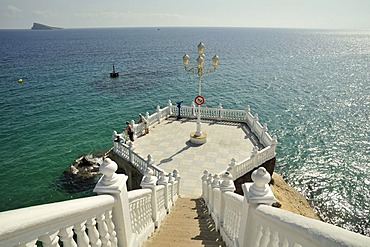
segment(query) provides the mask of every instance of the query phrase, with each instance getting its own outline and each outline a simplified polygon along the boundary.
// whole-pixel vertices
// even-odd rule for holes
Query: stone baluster
[[[173,172],[173,174],[175,181],[178,181],[177,186],[177,195],[180,195],[180,185],[181,177],[177,169],[174,169]]]
[[[156,227],[158,226],[159,212],[158,213],[157,202],[157,197],[156,186],[158,178],[155,176],[153,171],[151,168],[147,168],[145,172],[145,174],[140,184],[140,186],[144,189],[146,188],[151,189],[152,193],[151,199],[152,217],[153,222],[154,222]]]
[[[145,168],[148,168],[153,169],[151,168],[154,163],[154,160],[151,154],[148,154],[147,159],[147,167]],[[145,173],[145,170],[144,171]]]
[[[86,225],[88,232],[90,240],[91,247],[101,247],[101,241],[99,238],[99,233],[96,226],[96,220],[94,219],[88,219],[86,223]],[[68,246],[70,245],[65,245]]]
[[[256,130],[257,124],[257,123],[259,120],[258,113],[255,113],[254,117],[253,118],[253,124],[252,129],[255,130]]]
[[[164,172],[161,172],[159,178],[158,182],[156,183],[159,185],[163,185],[165,186],[164,189],[165,204],[165,208],[166,208],[168,214],[170,211],[170,206],[168,202],[169,201],[168,180]]]
[[[213,193],[212,200],[210,204],[212,205],[212,212],[218,211],[217,212],[218,214],[220,210],[218,209],[216,209],[215,196],[216,191],[220,189],[219,179],[219,175],[217,174],[216,173],[213,177],[213,180],[211,185]],[[215,222],[215,226],[218,231],[219,229],[219,220],[216,220]],[[218,217],[218,215],[215,216]]]
[[[85,225],[86,221],[83,222],[79,223],[78,223],[74,225],[74,231],[77,236],[77,245],[83,247],[89,247],[89,242],[90,242],[89,238],[86,233],[86,227]]]
[[[277,142],[277,137],[275,134],[272,138],[271,146],[273,149],[275,153],[277,143],[278,141]]]
[[[116,232],[114,226],[114,224],[112,220],[112,211],[108,210],[107,210],[105,214],[106,221],[108,229],[108,231],[110,234],[110,239],[111,245],[112,247],[116,247],[117,245],[118,239],[117,241]]]
[[[175,194],[174,191],[175,190],[174,185],[175,180],[172,173],[169,173],[168,176],[168,182],[170,185],[169,184],[170,188],[170,197],[172,205],[174,205],[175,204],[174,195]]]
[[[170,115],[172,115],[173,114],[172,109],[172,104],[171,100],[168,100],[169,116]]]
[[[112,195],[115,199],[115,203],[112,212],[112,220],[114,224],[116,231],[117,238],[119,247],[128,246],[133,246],[133,234],[131,224],[131,219],[129,205],[128,194],[126,184],[128,177],[123,174],[116,174],[115,172],[118,167],[116,163],[109,158],[105,158],[102,164],[99,169],[103,175],[98,182],[93,191],[99,194],[108,194]],[[99,229],[102,228],[99,223]]]
[[[194,118],[196,115],[196,106],[194,102],[194,100],[191,104],[191,114]]]
[[[211,214],[212,212],[212,206],[211,204],[213,200],[213,193],[211,185],[213,181],[213,176],[210,172],[208,175],[207,181],[207,185],[208,201],[207,206],[208,210],[208,213]]]
[[[73,238],[74,232],[72,231],[73,227],[74,226],[70,226],[70,227],[63,228],[59,230],[59,235],[61,242],[62,240],[63,246],[77,247],[77,245]],[[90,242],[92,241],[94,237],[93,234],[90,234],[90,230],[89,229],[89,234]],[[92,245],[92,247],[96,247],[96,245]]]
[[[48,247],[59,247],[58,240],[59,242],[58,232],[55,232],[55,233],[44,235],[39,238],[39,242],[40,241],[44,244],[41,246]]]
[[[157,118],[159,124],[161,121],[161,110],[159,105],[158,104],[156,110],[157,114]]]
[[[271,179],[271,177],[264,167],[260,167],[253,172],[251,177],[254,182],[252,183],[243,183],[242,187],[244,194],[243,204],[242,209],[242,216],[240,225],[240,229],[238,239],[240,246],[254,246],[253,241],[260,232],[256,227],[257,224],[249,214],[253,214],[252,208],[259,204],[263,204],[270,205],[275,202],[275,198],[268,184]]]
[[[235,158],[232,158],[230,164],[228,165],[227,172],[228,172],[233,176],[231,177],[235,178],[237,174],[236,173],[236,167],[235,169],[236,162]]]
[[[250,113],[251,109],[249,105],[248,104],[245,110],[245,116],[246,114],[245,119],[247,122],[247,123],[251,123],[250,118]]]
[[[98,229],[99,234],[101,242],[102,242],[102,246],[111,246],[110,235],[109,233],[107,224],[105,220],[105,215],[103,214],[97,217]],[[80,246],[79,242],[78,243]]]
[[[129,156],[129,160],[132,164],[134,159],[134,157],[133,159],[134,154],[133,152],[135,148],[133,144],[133,142],[129,142],[128,145]]]
[[[261,140],[264,144],[265,143],[264,140],[263,140],[268,130],[267,124],[266,122],[263,126],[261,134]]]
[[[207,184],[208,174],[209,174],[208,170],[204,170],[202,178],[202,198],[206,201],[204,202],[208,203],[208,195]]]
[[[235,186],[233,182],[233,178],[231,174],[227,172],[225,172],[222,176],[222,181],[220,185],[221,195],[221,200],[220,219],[220,225],[221,223],[221,226],[224,221],[225,202],[225,192],[234,192],[235,190]]]
[[[223,118],[223,108],[221,103],[218,104],[218,108],[219,114],[218,113],[219,117],[219,118]]]

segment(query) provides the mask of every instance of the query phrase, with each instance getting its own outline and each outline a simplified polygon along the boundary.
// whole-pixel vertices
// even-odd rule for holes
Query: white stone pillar
[[[236,176],[236,170],[234,168],[236,164],[236,162],[235,158],[232,158],[230,164],[228,165],[227,172],[229,172],[232,176],[234,179]]]
[[[171,100],[168,100],[168,104],[169,112],[168,110],[170,116],[171,115],[173,114],[172,109],[172,104]]]
[[[173,172],[173,176],[176,182],[177,181],[178,181],[177,186],[177,195],[180,195],[180,187],[181,177],[177,169],[174,169]]]
[[[168,214],[170,211],[170,206],[168,202],[170,194],[169,196],[168,184],[168,180],[164,172],[161,172],[160,175],[159,180],[157,182],[158,185],[163,185],[165,186],[164,191],[165,203],[165,207]]]
[[[260,167],[252,173],[252,177],[253,183],[243,183],[242,187],[244,194],[243,204],[242,209],[242,217],[240,223],[240,229],[238,238],[239,246],[251,246],[256,234],[256,227],[255,222],[252,222],[252,217],[249,217],[250,212],[251,208],[259,204],[263,204],[270,205],[275,202],[275,198],[268,184],[271,179],[271,177],[264,167]]]
[[[158,226],[158,219],[159,214],[157,206],[157,196],[156,189],[157,177],[153,175],[154,173],[152,169],[151,168],[147,168],[145,172],[145,174],[140,184],[140,185],[143,189],[148,188],[152,190],[151,204],[152,212],[152,219],[156,227]]]
[[[259,120],[258,113],[255,113],[254,117],[253,118],[253,124],[252,129],[255,130],[257,125],[257,123]],[[252,132],[254,132],[253,130]]]
[[[222,119],[223,117],[223,108],[221,103],[219,103],[218,107],[219,115],[218,113],[219,117],[220,118]]]
[[[131,120],[131,124],[133,132],[134,132],[133,135],[134,140],[136,140],[136,139],[137,135],[136,137],[137,131],[136,132],[137,127],[135,125],[135,120]]]
[[[208,203],[208,197],[207,188],[207,184],[208,174],[209,174],[208,170],[204,170],[202,178],[202,198],[206,201],[204,202]]]
[[[119,247],[129,246],[133,246],[133,236],[131,224],[131,219],[128,198],[128,194],[126,184],[128,177],[123,174],[116,174],[115,172],[118,168],[117,164],[109,158],[105,158],[99,169],[103,176],[100,178],[93,191],[99,194],[108,194],[112,195],[115,199],[115,203],[112,212],[112,219],[115,226],[115,230],[117,234],[118,242]]]
[[[218,193],[219,193],[220,189],[219,179],[219,175],[217,174],[216,173],[213,177],[213,180],[211,186],[213,193],[212,200],[210,203],[212,206],[212,212],[216,212],[218,213],[213,215],[216,217],[215,224],[216,229],[218,232],[220,228],[219,221],[219,215],[217,215],[220,211],[220,209],[218,208],[216,208],[215,201],[215,194]]]
[[[170,197],[172,205],[176,204],[175,203],[174,196],[174,192],[175,188],[174,187],[174,183],[175,181],[173,176],[172,173],[169,173],[168,176],[168,183],[172,185],[169,186],[171,187],[170,192]]]
[[[220,220],[220,224],[222,224],[224,220],[225,202],[225,192],[234,192],[235,190],[235,186],[233,182],[233,178],[231,174],[227,172],[226,172],[222,175],[222,179],[223,179],[220,185],[221,195],[221,201]]]
[[[208,201],[207,205],[208,211],[208,213],[211,214],[212,212],[212,206],[211,204],[213,200],[213,193],[211,185],[212,185],[213,180],[213,176],[210,172],[208,175],[207,181],[207,185]]]
[[[151,168],[154,163],[154,160],[151,154],[148,154],[147,159],[147,168]]]

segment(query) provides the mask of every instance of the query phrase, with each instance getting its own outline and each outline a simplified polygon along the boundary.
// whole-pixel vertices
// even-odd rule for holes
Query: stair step
[[[203,200],[199,199],[179,198],[169,214],[165,218],[158,229],[154,233],[144,244],[144,247],[152,247],[175,246],[179,247],[196,246],[205,246],[209,247],[218,246],[226,246],[221,237],[218,231],[216,231],[214,222],[208,213]]]

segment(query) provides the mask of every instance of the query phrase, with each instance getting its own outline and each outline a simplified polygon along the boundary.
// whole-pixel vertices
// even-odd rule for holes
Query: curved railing
[[[213,178],[210,174],[204,175],[202,180],[203,188],[202,196],[207,205],[210,214],[215,222],[219,222],[219,227],[220,233],[224,241],[228,247],[234,247],[244,246],[248,247],[271,246],[314,246],[319,247],[324,246],[329,247],[346,246],[361,247],[370,246],[370,238],[323,222],[302,216],[280,209],[271,206],[275,199],[267,183],[266,177],[268,173],[264,168],[261,167],[251,175],[255,179],[255,183],[247,183],[243,184],[243,188],[244,196],[238,195],[232,192],[236,189],[233,184],[231,175],[227,173],[223,174],[222,178],[219,182],[217,173]],[[214,199],[220,195],[221,206],[219,206],[219,202]]]
[[[153,164],[153,160],[149,154],[146,160],[135,152],[132,143],[128,145],[129,144],[118,142],[114,142],[113,145],[113,151],[119,156],[125,160],[129,162],[143,174],[144,174],[147,169],[147,168],[151,168],[153,171],[155,176],[158,177],[163,173],[161,172],[166,173],[164,170]]]

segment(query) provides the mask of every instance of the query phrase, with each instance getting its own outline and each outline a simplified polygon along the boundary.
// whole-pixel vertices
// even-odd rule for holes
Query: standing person
[[[139,114],[139,119],[138,123],[143,123],[144,125],[144,134],[148,134],[149,132],[148,124],[146,119],[145,118],[142,114]]]
[[[125,130],[127,134],[128,135],[130,140],[133,142],[134,140],[134,131],[132,126],[127,120],[126,122],[126,126]]]

